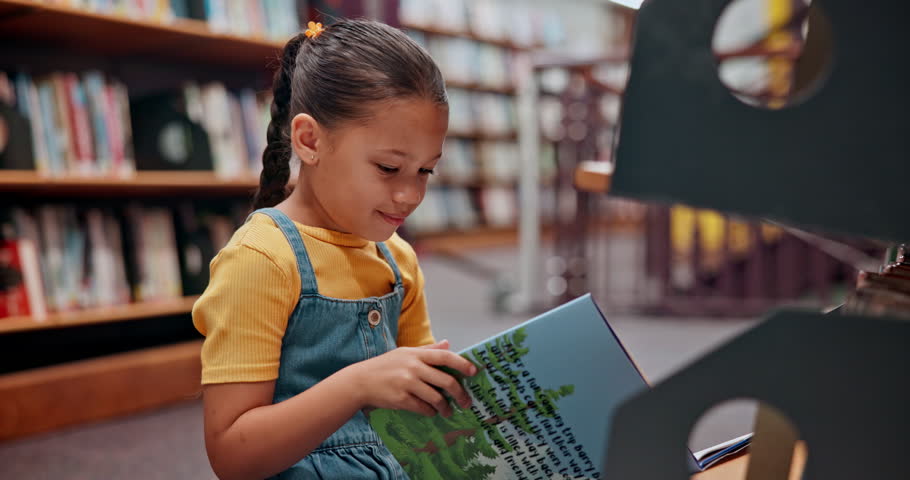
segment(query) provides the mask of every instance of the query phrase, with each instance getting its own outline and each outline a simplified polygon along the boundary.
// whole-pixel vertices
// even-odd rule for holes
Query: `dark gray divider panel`
[[[653,0],[644,4],[639,14],[629,82],[625,96],[612,193],[635,198],[668,201],[775,219],[794,224],[897,241],[910,241],[908,186],[910,175],[910,28],[906,29],[908,2],[893,0],[866,3],[853,0],[815,0],[812,6],[821,8],[831,24],[833,49],[829,73],[814,95],[802,103],[775,111],[748,106],[736,99],[720,81],[710,44],[715,26],[728,0]]]
[[[757,326],[647,391],[628,400],[617,409],[610,434],[605,479],[682,480],[690,478],[684,450],[690,433],[698,419],[713,406],[734,398],[753,398],[776,407],[794,423],[808,447],[808,457],[803,480],[910,479],[910,464],[906,458],[910,443],[906,437],[910,427],[910,385],[910,322],[894,319],[857,317],[782,310]]]

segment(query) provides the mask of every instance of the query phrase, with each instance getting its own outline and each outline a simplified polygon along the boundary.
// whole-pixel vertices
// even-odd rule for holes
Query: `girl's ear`
[[[301,113],[296,115],[291,121],[290,141],[293,151],[303,164],[313,166],[317,164],[319,159],[317,148],[320,139],[321,131],[319,124],[313,117],[308,114]]]

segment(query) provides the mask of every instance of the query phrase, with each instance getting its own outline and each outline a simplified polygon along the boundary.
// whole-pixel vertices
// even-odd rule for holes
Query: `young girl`
[[[341,21],[323,30],[317,23],[287,43],[276,77],[260,186],[254,203],[257,209],[212,262],[210,284],[193,309],[194,325],[207,337],[202,351],[206,448],[213,468],[221,479],[259,479],[271,476],[290,479],[401,479],[408,478],[369,425],[364,409],[378,408],[405,409],[427,415],[452,413],[445,394],[466,408],[471,400],[459,383],[436,366],[447,366],[469,376],[477,373],[474,366],[431,336],[423,288],[424,281],[412,248],[394,233],[424,197],[427,180],[440,157],[448,122],[447,98],[440,72],[426,52],[398,30],[372,21]],[[296,188],[286,195],[291,154],[302,160]]]

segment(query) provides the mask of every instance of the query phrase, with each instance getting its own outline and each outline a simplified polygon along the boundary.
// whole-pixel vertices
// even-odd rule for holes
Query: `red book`
[[[76,74],[67,72],[64,76],[66,91],[67,110],[71,128],[71,143],[74,147],[80,175],[88,175],[93,171],[94,156],[92,134],[89,120],[84,91]]]
[[[37,254],[34,244],[30,241],[21,239],[0,241],[0,318],[15,316],[31,316],[37,320],[43,319],[47,314]]]

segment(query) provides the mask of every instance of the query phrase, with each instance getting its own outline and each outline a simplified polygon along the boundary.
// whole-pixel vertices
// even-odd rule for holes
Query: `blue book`
[[[110,146],[109,133],[105,116],[105,82],[103,74],[99,71],[93,70],[83,74],[83,81],[89,114],[91,118],[96,166],[99,173],[110,174],[113,168],[113,157]]]
[[[476,376],[459,378],[473,399],[473,405],[465,410],[453,404],[453,416],[426,417],[406,411],[382,409],[370,412],[370,423],[411,478],[423,480],[568,479],[602,479],[613,410],[627,399],[649,387],[590,295],[585,295],[460,352],[480,369]],[[689,452],[687,460],[693,473],[707,468]],[[708,456],[712,463],[721,458],[713,449]]]
[[[41,112],[41,117],[43,121],[43,130],[45,137],[48,153],[48,170],[54,176],[59,176],[65,174],[66,170],[62,143],[61,140],[55,132],[57,131],[55,122],[56,102],[54,90],[50,80],[38,82],[37,87]]]

